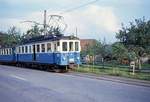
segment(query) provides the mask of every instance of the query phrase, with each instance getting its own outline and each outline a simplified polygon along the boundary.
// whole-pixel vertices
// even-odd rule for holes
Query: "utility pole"
[[[47,30],[46,21],[46,10],[44,10],[44,24],[43,22],[44,26],[44,35],[46,35],[46,28]]]

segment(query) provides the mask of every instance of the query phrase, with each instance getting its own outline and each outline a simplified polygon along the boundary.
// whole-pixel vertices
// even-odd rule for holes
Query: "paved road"
[[[150,81],[146,80],[142,80],[130,78],[115,76],[105,75],[101,75],[90,73],[86,73],[71,71],[67,72],[69,73],[65,73],[68,75],[78,76],[83,77],[95,79],[109,81],[120,83],[128,84],[140,86],[150,87]]]
[[[66,74],[54,73],[47,72],[28,69],[24,69],[13,67],[0,65],[0,102],[150,102],[150,87],[131,85],[120,83],[110,81],[100,80],[82,77],[69,75]]]

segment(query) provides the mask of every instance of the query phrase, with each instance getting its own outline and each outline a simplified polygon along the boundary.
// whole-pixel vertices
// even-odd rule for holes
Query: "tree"
[[[38,25],[35,24],[31,29],[27,30],[26,34],[23,35],[24,38],[29,38],[36,37],[42,35],[42,34],[44,30],[39,28]]]
[[[112,53],[113,57],[115,57],[118,61],[119,62],[121,63],[122,59],[128,59],[128,51],[123,44],[119,43],[114,43],[112,46],[112,51],[113,55]]]
[[[121,28],[117,34],[116,33],[116,38],[120,40],[120,43],[121,41],[124,45],[129,46],[131,45],[138,46],[145,48],[148,46],[150,46],[150,19],[149,21],[145,21],[145,18],[141,19],[135,19],[135,22],[130,22],[130,26],[129,27],[125,27],[122,23],[122,30]]]
[[[133,51],[135,55],[136,53],[136,58],[138,58],[134,60],[137,60],[139,63],[139,67],[141,67],[140,64],[140,59],[146,52],[146,54],[150,54],[150,49],[149,51],[150,47],[150,20],[146,21],[144,17],[141,19],[135,19],[135,21],[134,22],[130,22],[130,26],[129,27],[125,27],[122,23],[122,27],[116,35],[116,38],[119,39],[122,44],[128,49],[129,53],[132,52],[133,54]]]
[[[5,40],[3,40],[6,47],[11,46],[12,47],[20,43],[21,36],[21,32],[14,26],[13,26],[9,28],[6,34],[7,34],[4,39]]]
[[[87,58],[91,64],[93,62],[94,63],[95,56],[99,54],[100,49],[101,45],[101,42],[96,40],[95,40],[91,43],[93,44],[88,44],[86,45],[86,49],[81,51],[81,56],[84,57],[82,58],[87,57],[87,54],[89,58]]]
[[[0,31],[0,47],[6,46],[5,45],[5,41],[8,35],[4,32]]]
[[[112,54],[111,47],[111,46],[107,44],[106,44],[105,40],[102,42],[99,40],[100,41],[96,40],[95,41],[92,45],[87,45],[87,49],[85,51],[81,51],[81,56],[89,55],[90,56],[94,58],[95,59],[97,60],[95,61],[101,62],[102,61],[103,63],[103,59],[104,60],[106,56],[110,56],[111,58],[111,52]]]

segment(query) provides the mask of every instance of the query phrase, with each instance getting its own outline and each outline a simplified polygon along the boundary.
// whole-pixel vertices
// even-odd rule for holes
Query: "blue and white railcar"
[[[17,60],[15,60],[15,55],[14,50],[16,49],[12,48],[1,48],[0,51],[0,62],[3,63],[13,63]]]
[[[64,37],[52,38],[46,40],[38,41],[21,45],[17,46],[16,49],[16,59],[18,63],[28,63],[43,64],[57,66],[57,68],[63,67],[65,66],[69,66],[71,64],[76,64],[74,65],[80,64],[80,41],[77,39],[72,39],[69,37],[68,37],[62,36]]]

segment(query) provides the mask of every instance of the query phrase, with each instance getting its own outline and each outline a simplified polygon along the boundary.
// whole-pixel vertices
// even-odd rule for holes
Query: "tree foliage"
[[[27,31],[23,36],[23,37],[28,39],[29,38],[36,37],[42,35],[42,34],[44,31],[44,30],[39,28],[38,25],[34,25],[33,27],[32,25],[32,28],[28,30]]]
[[[127,27],[125,27],[122,23],[122,27],[116,35],[116,38],[120,40],[120,44],[121,42],[128,51],[129,57],[130,60],[134,60],[138,62],[140,67],[140,59],[143,55],[147,54],[146,55],[150,54],[150,20],[146,21],[144,17],[141,19],[135,19],[135,21],[134,22],[130,22],[130,25]],[[121,46],[120,51],[122,48]],[[124,53],[123,51],[122,53]]]
[[[8,35],[4,32],[1,31],[0,34],[0,47],[3,47],[5,44],[5,40],[6,40]]]
[[[132,45],[146,47],[144,46],[149,46],[150,44],[150,20],[146,21],[144,17],[143,19],[135,19],[135,22],[130,22],[130,26],[129,27],[125,27],[122,23],[122,28],[123,29],[119,30],[119,34],[118,32],[116,38],[117,38],[122,42],[127,45]]]
[[[112,50],[113,54],[112,52],[113,57],[117,58],[117,59],[120,63],[122,59],[128,59],[128,51],[123,44],[119,43],[114,43],[112,46]]]
[[[14,26],[13,26],[9,28],[7,32],[0,34],[2,35],[1,40],[1,46],[3,47],[7,47],[11,46],[12,47],[18,44],[19,44],[19,43],[21,40],[21,32]]]
[[[87,45],[87,49],[83,51],[81,51],[81,56],[85,57],[87,55],[91,56],[95,58],[95,61],[100,62],[101,62],[103,58],[103,60],[108,59],[105,57],[107,57],[111,58],[112,56],[112,49],[111,45],[107,44],[106,44],[105,40],[103,41],[102,41],[98,40],[100,41],[96,40],[95,41],[92,45]]]
[[[128,49],[133,51],[134,49],[138,55],[141,56],[143,52],[144,53],[150,53],[150,49],[149,51],[150,47],[150,20],[146,21],[144,17],[141,19],[135,19],[135,21],[134,22],[130,22],[130,26],[129,27],[125,27],[122,23],[122,30],[121,28],[117,34],[116,33],[116,38],[120,40],[120,42],[124,44]]]

